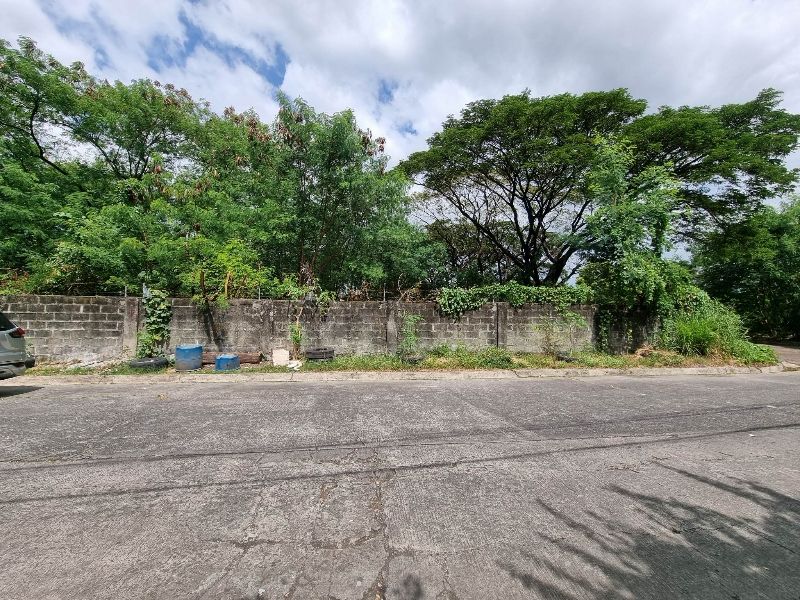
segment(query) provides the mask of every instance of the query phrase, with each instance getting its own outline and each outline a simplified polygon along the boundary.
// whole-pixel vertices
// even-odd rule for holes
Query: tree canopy
[[[772,338],[800,337],[800,200],[796,197],[780,208],[764,207],[744,221],[738,222],[705,236],[693,249],[693,263],[698,272],[700,284],[713,296],[732,306],[740,313],[751,332]]]
[[[446,220],[467,224],[516,267],[516,279],[529,284],[554,284],[568,280],[587,257],[581,254],[581,236],[596,205],[590,189],[590,175],[597,156],[596,136],[629,139],[632,150],[626,177],[632,178],[656,166],[666,168],[677,181],[684,216],[674,235],[695,238],[712,226],[732,220],[758,208],[763,200],[790,191],[799,173],[786,167],[785,157],[797,148],[800,118],[779,108],[780,93],[766,89],[750,102],[717,108],[701,107],[664,108],[647,115],[645,101],[632,98],[626,89],[534,98],[529,92],[470,103],[459,116],[446,119],[442,128],[429,139],[429,149],[411,155],[400,167],[426,190],[421,197],[439,222]]]
[[[796,201],[779,211],[766,207],[766,200],[789,197],[799,174],[785,160],[798,146],[800,117],[781,108],[781,93],[768,88],[748,102],[712,107],[662,107],[652,112],[626,89],[537,97],[528,92],[472,102],[429,138],[427,147],[390,170],[385,140],[360,126],[351,110],[324,115],[300,99],[278,94],[279,111],[272,121],[229,107],[219,115],[184,89],[156,81],[109,82],[90,75],[80,63],[65,66],[22,37],[16,47],[0,39],[0,292],[113,293],[145,286],[210,302],[255,295],[280,296],[310,291],[358,295],[460,286],[511,294],[515,298],[549,298],[547,289],[521,291],[519,284],[553,286],[579,278],[611,305],[631,310],[672,306],[691,286],[693,274],[712,295],[739,308],[752,330],[771,335],[798,335],[797,258],[800,254]],[[693,272],[665,256],[677,242],[693,250]],[[485,293],[452,295],[479,301]]]
[[[9,235],[0,247],[5,281],[14,280],[27,289],[73,293],[113,292],[146,284],[174,293],[217,298],[275,292],[283,280],[340,291],[365,286],[409,287],[434,272],[438,248],[408,219],[407,181],[397,172],[387,172],[383,140],[360,128],[350,110],[331,115],[318,113],[301,100],[279,95],[280,109],[273,123],[264,123],[253,111],[239,113],[231,107],[218,116],[182,89],[144,79],[127,84],[96,80],[79,63],[66,67],[37,48],[33,41],[22,39],[18,49],[0,43],[0,192],[4,225]],[[405,254],[398,258],[388,251],[394,247]]]

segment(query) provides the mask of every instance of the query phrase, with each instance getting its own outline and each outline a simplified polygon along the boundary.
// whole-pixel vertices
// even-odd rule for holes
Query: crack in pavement
[[[372,448],[462,445],[475,445],[474,436],[516,433],[521,434],[545,431],[563,431],[577,428],[601,425],[616,425],[639,422],[723,414],[781,408],[800,407],[800,403],[788,402],[769,405],[754,405],[742,407],[722,407],[711,410],[664,413],[638,417],[630,417],[623,421],[602,419],[571,422],[567,425],[523,426],[504,418],[513,427],[493,428],[475,428],[453,433],[447,432],[429,432],[419,435],[381,439],[379,443],[369,443],[360,439],[340,444],[319,444],[304,446],[240,449],[227,451],[221,450],[168,454],[113,457],[90,457],[66,460],[56,455],[50,455],[46,457],[19,457],[0,459],[0,464],[35,463],[42,461],[47,463],[0,469],[0,472],[54,468],[77,465],[112,464],[131,462],[153,462],[184,459],[297,453]],[[524,441],[548,441],[634,437],[648,437],[647,435],[619,433],[602,436],[587,436],[535,438],[524,436],[514,439],[479,441],[488,444],[512,444]],[[777,425],[744,429],[752,431],[785,425]],[[462,441],[458,438],[471,438]]]
[[[498,456],[463,458],[455,460],[443,460],[417,464],[396,465],[377,469],[383,473],[401,473],[444,468],[454,468],[459,466],[531,459],[541,457],[578,452],[613,449],[659,444],[668,444],[699,440],[704,440],[755,431],[768,431],[798,428],[800,423],[793,423],[784,425],[769,426],[680,436],[663,436],[647,438],[615,444],[596,444],[559,449],[524,452]],[[127,490],[114,490],[47,496],[14,498],[0,501],[0,506],[37,502],[41,502],[158,493],[166,491],[200,489],[234,486],[246,487],[274,483],[342,477],[358,477],[373,473],[376,469],[351,469],[327,473],[311,473],[255,479],[226,480],[217,482],[187,483],[164,486],[158,486]]]

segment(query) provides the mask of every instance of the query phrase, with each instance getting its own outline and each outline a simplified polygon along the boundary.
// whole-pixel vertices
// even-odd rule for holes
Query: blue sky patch
[[[392,81],[381,79],[378,86],[378,101],[382,104],[387,104],[392,102],[394,98],[394,91],[398,88],[398,84],[396,81]]]
[[[397,131],[404,135],[412,135],[414,136],[418,134],[418,132],[415,128],[411,120],[408,120],[396,126]]]
[[[103,70],[114,67],[107,52],[99,42],[96,33],[98,29],[105,30],[117,35],[112,25],[103,19],[95,7],[90,8],[89,19],[81,20],[68,17],[58,10],[53,2],[42,2],[40,5],[43,11],[53,23],[58,31],[66,37],[73,37],[81,40],[93,49],[95,62],[98,68]]]
[[[290,58],[280,43],[275,43],[272,49],[275,60],[273,64],[254,56],[240,47],[222,42],[194,23],[182,12],[179,16],[179,20],[184,30],[185,39],[182,43],[174,38],[160,34],[153,37],[150,47],[147,49],[148,65],[157,72],[173,66],[184,67],[188,58],[195,52],[198,47],[203,47],[218,55],[232,68],[237,62],[247,65],[275,87],[279,87],[283,82]]]

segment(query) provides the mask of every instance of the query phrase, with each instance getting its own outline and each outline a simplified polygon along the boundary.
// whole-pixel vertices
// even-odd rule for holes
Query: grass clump
[[[337,356],[331,360],[307,361],[303,363],[301,371],[395,371],[412,369],[413,365],[397,355],[364,355],[360,356],[350,355]]]
[[[447,346],[438,346],[430,351],[422,363],[423,367],[438,369],[448,368],[457,369],[507,369],[514,368],[515,364],[512,353],[504,349],[492,347],[479,350],[469,350],[462,346],[451,348]]]

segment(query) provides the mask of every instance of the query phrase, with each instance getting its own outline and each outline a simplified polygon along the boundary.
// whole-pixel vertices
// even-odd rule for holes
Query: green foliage
[[[695,297],[705,294],[693,285],[690,271],[681,264],[664,260],[651,254],[627,254],[617,261],[606,261],[587,264],[581,272],[579,281],[593,290],[594,297],[600,305],[617,312],[645,312],[657,317],[665,317],[682,305],[693,303]]]
[[[406,180],[398,172],[386,173],[385,140],[359,128],[351,111],[328,115],[317,113],[300,99],[291,99],[280,95],[280,109],[273,128],[277,156],[273,164],[283,197],[280,206],[285,215],[290,264],[281,265],[283,273],[295,269],[301,281],[313,280],[326,289],[336,289],[344,284],[359,285],[364,281],[383,282],[389,274],[380,258],[386,255],[381,251],[386,236],[403,228],[407,228]]]
[[[637,174],[629,176],[635,157],[630,143],[609,138],[596,137],[597,153],[588,177],[589,194],[595,206],[593,213],[586,217],[586,227],[577,237],[579,244],[592,261],[617,260],[633,254],[652,254],[659,257],[669,247],[669,235],[678,215],[677,191],[679,185],[666,166],[652,166]]]
[[[503,283],[514,280],[520,274],[515,264],[493,241],[479,231],[469,222],[465,220],[452,221],[445,218],[440,218],[427,225],[426,232],[428,237],[438,250],[438,260],[439,270],[434,277],[428,278],[435,283],[441,282],[458,287],[472,287],[486,285],[496,282]],[[509,246],[514,244],[514,230],[510,224],[497,223],[493,235],[502,245]]]
[[[416,355],[418,351],[418,345],[419,341],[417,327],[423,319],[421,315],[406,312],[401,315],[401,325],[399,333],[399,341],[397,351],[398,355],[403,358],[408,358]]]
[[[665,107],[652,114],[625,89],[535,98],[529,92],[471,103],[430,139],[430,146],[389,172],[384,140],[359,127],[352,110],[321,114],[298,98],[279,97],[280,110],[271,124],[252,112],[228,108],[219,116],[184,90],[155,81],[109,82],[90,75],[81,64],[63,65],[23,37],[16,46],[0,41],[0,293],[97,294],[149,287],[223,306],[234,297],[315,298],[321,310],[355,290],[430,290],[444,286],[437,299],[442,313],[454,318],[488,301],[552,303],[562,312],[569,304],[593,300],[586,286],[562,287],[586,263],[581,275],[607,314],[642,312],[664,320],[705,300],[682,267],[661,258],[673,240],[701,240],[693,247],[699,280],[711,293],[743,313],[747,326],[759,335],[800,336],[800,212],[796,202],[780,211],[760,208],[762,201],[791,191],[799,176],[784,161],[798,147],[800,117],[780,109],[780,92],[766,89],[749,102],[718,107]],[[409,220],[413,207],[435,215],[425,229]],[[415,176],[426,190],[410,202],[408,176]]]
[[[568,278],[579,254],[585,249],[584,231],[589,216],[595,212],[599,199],[591,188],[598,183],[614,195],[614,187],[594,172],[602,161],[594,135],[629,140],[624,161],[605,161],[605,172],[617,184],[626,182],[643,183],[657,183],[676,200],[675,234],[690,235],[757,208],[762,200],[791,191],[799,175],[783,161],[798,147],[800,116],[780,109],[780,93],[767,88],[749,102],[718,107],[666,107],[647,115],[645,101],[633,99],[625,89],[602,92],[534,98],[528,92],[470,103],[459,116],[447,118],[441,131],[430,137],[428,150],[413,154],[400,167],[427,189],[419,198],[442,220],[473,229],[475,240],[491,246],[496,254],[513,263],[513,277],[525,283],[558,283]],[[491,264],[480,268],[480,276],[508,271]],[[634,203],[628,202],[624,207],[639,217],[645,217]],[[615,228],[636,224],[636,220],[625,218]],[[629,230],[628,234],[645,243],[646,237]],[[470,250],[473,256],[491,256],[487,252]],[[674,182],[664,181],[665,168]],[[648,240],[661,246],[662,238]]]
[[[78,294],[113,293],[143,284],[210,303],[225,305],[230,297],[281,295],[281,280],[292,276],[301,284],[336,292],[360,286],[410,286],[435,275],[440,256],[421,230],[408,223],[407,181],[398,173],[387,173],[384,141],[359,128],[351,111],[329,115],[318,113],[299,99],[280,98],[280,111],[273,123],[263,123],[253,111],[238,113],[230,107],[220,116],[212,114],[204,103],[193,100],[186,90],[149,80],[110,83],[90,76],[78,63],[67,68],[23,38],[18,49],[0,42],[0,216],[9,227],[0,249],[5,283],[29,290]],[[81,147],[81,151],[66,159],[60,148]]]
[[[626,312],[639,311],[662,317],[672,311],[677,297],[690,282],[689,273],[679,265],[662,259],[661,255],[668,246],[668,234],[676,218],[676,182],[664,167],[651,167],[631,178],[627,176],[634,161],[632,147],[627,143],[598,137],[595,141],[598,150],[589,178],[589,189],[597,208],[586,220],[586,227],[580,236],[580,245],[591,259],[581,272],[579,279],[594,290],[598,302],[609,310]]]
[[[280,288],[279,284],[272,276],[271,270],[260,265],[257,253],[245,245],[242,240],[232,239],[219,248],[206,249],[201,246],[214,242],[196,239],[186,246],[191,249],[192,253],[197,252],[198,259],[193,270],[182,275],[185,287],[198,290],[194,300],[208,304],[215,302],[221,306],[226,306],[229,298],[256,297],[260,292],[268,297],[276,294]]]
[[[707,236],[693,247],[693,264],[698,274],[699,283],[714,297],[734,307],[743,318],[749,330],[755,334],[775,338],[800,338],[800,198],[795,198],[778,210],[766,207],[751,217]]]
[[[714,327],[715,323],[711,319],[694,314],[685,315],[681,314],[667,322],[668,328],[661,334],[666,346],[683,354],[690,355],[694,354],[707,355],[717,343],[719,337]]]
[[[573,304],[585,304],[592,301],[592,292],[588,287],[580,285],[576,286],[527,286],[514,282],[503,284],[494,284],[471,288],[442,288],[437,295],[437,302],[440,312],[444,315],[456,319],[468,311],[477,309],[487,302],[507,302],[516,308],[527,303],[540,304],[553,304],[558,311],[565,311],[567,307]]]
[[[142,302],[145,313],[144,328],[140,333],[137,340],[137,358],[164,356],[169,339],[171,318],[172,314],[171,307],[166,293],[159,290],[150,290],[148,295],[143,298]]]
[[[57,214],[60,207],[57,186],[42,180],[33,173],[27,171],[4,155],[0,145],[0,221],[3,230],[0,239],[0,265],[7,269],[22,270],[48,256],[53,250],[53,239],[58,236],[60,223]]]
[[[570,239],[583,228],[583,217],[591,203],[587,195],[587,175],[595,153],[594,134],[612,135],[645,110],[645,102],[631,97],[626,89],[535,98],[527,91],[497,100],[482,100],[470,103],[458,117],[447,118],[442,129],[430,138],[428,150],[412,154],[400,168],[428,190],[422,200],[446,222],[454,212],[459,218],[458,225],[469,223],[475,235],[513,263],[515,278],[526,284],[557,284],[565,280],[566,266],[577,251]]]
[[[780,107],[781,93],[773,89],[764,89],[752,100],[739,104],[729,104],[714,108],[683,106],[679,108],[662,107],[656,112],[642,116],[625,127],[622,135],[633,143],[635,160],[634,171],[638,173],[653,165],[670,163],[674,175],[680,183],[679,198],[682,206],[691,210],[683,212],[679,228],[683,233],[696,234],[700,230],[756,210],[764,199],[780,196],[792,190],[797,181],[798,171],[787,167],[784,159],[797,149],[800,130],[800,115],[789,113]]]

